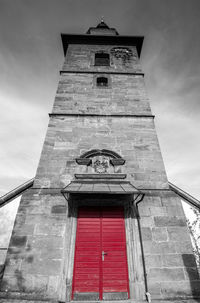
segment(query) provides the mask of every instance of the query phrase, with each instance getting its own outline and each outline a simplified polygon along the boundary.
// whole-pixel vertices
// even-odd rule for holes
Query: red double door
[[[126,242],[124,218],[124,211],[122,207],[84,207],[79,208],[78,217],[76,239],[72,294],[72,299],[78,299],[85,295],[94,299],[94,295],[100,300],[104,299],[119,298],[129,298],[128,268],[127,265]]]

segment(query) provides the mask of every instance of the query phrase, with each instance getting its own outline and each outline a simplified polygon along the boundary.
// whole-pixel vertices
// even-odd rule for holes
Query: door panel
[[[72,293],[72,299],[77,300],[85,299],[89,300],[100,299],[116,299],[118,298],[127,299],[129,291],[128,278],[128,273],[126,249],[126,243],[123,207],[80,207],[78,214],[76,240],[74,266]]]

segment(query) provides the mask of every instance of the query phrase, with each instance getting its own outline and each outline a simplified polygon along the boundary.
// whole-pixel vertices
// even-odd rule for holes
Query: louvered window
[[[95,65],[98,66],[109,66],[110,64],[110,59],[109,54],[105,53],[96,53],[95,56]]]

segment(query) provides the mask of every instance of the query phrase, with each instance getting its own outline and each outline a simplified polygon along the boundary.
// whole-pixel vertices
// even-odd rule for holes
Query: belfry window
[[[107,87],[108,85],[108,78],[104,77],[99,77],[95,80],[97,81],[97,86],[100,87]]]
[[[105,53],[96,53],[95,56],[95,65],[98,66],[109,66],[110,64],[110,58],[109,54]]]

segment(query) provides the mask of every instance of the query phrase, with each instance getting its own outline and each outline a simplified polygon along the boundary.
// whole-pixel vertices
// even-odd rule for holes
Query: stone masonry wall
[[[49,126],[35,180],[34,185],[36,187],[64,188],[73,178],[75,173],[83,173],[86,166],[80,166],[75,162],[75,158],[79,157],[83,153],[92,149],[110,149],[118,153],[126,159],[126,164],[121,168],[123,173],[127,173],[128,178],[137,188],[168,188],[167,179],[154,127],[154,123],[152,118],[145,118],[133,117],[129,118],[125,117],[76,117],[55,116],[50,119]]]
[[[149,104],[145,91],[143,76],[131,75],[126,75],[113,74],[109,75],[105,74],[102,75],[108,77],[109,81],[108,87],[96,87],[96,80],[97,76],[103,76],[97,73],[93,74],[77,74],[70,73],[61,75],[53,109],[53,113],[93,114],[100,114],[107,115],[111,114],[116,115],[151,115]]]
[[[88,45],[70,44],[68,48],[63,67],[62,71],[73,71],[80,72],[78,71],[93,72],[112,72],[129,73],[133,72],[142,73],[137,52],[136,47],[132,46],[114,45]],[[111,52],[114,47],[122,47],[129,48],[132,52],[132,56],[127,61],[123,62],[121,58],[117,59]],[[100,52],[102,51],[106,53],[110,53],[110,66],[94,66],[94,56],[96,52]]]
[[[200,281],[195,259],[192,248],[191,241],[186,224],[186,219],[183,210],[180,198],[170,191],[160,191],[159,193],[148,192],[144,199],[139,205],[139,209],[145,258],[148,286],[152,299],[185,299],[191,297],[200,297]]]
[[[97,46],[89,45],[70,45],[67,52],[66,60],[62,69],[63,73],[61,74],[53,109],[53,113],[78,114],[100,114],[107,115],[111,114],[136,115],[151,115],[151,111],[146,93],[143,76],[140,74],[141,70],[135,46],[130,48],[133,54],[127,62],[115,57],[111,52],[110,55],[110,66],[94,66],[94,60],[95,52],[100,51],[110,52],[114,46],[109,46],[101,45]],[[96,86],[96,80],[97,76],[103,76],[108,77],[109,83],[108,87],[105,88]]]
[[[9,246],[3,280],[1,286],[1,292],[7,293],[9,297],[15,296],[26,297],[30,294],[32,299],[53,299],[58,299],[58,292],[60,288],[60,280],[63,269],[63,262],[69,254],[65,246],[66,237],[66,229],[68,228],[67,211],[67,205],[66,201],[59,191],[57,193],[41,194],[38,190],[30,189],[23,196],[19,208]]]

